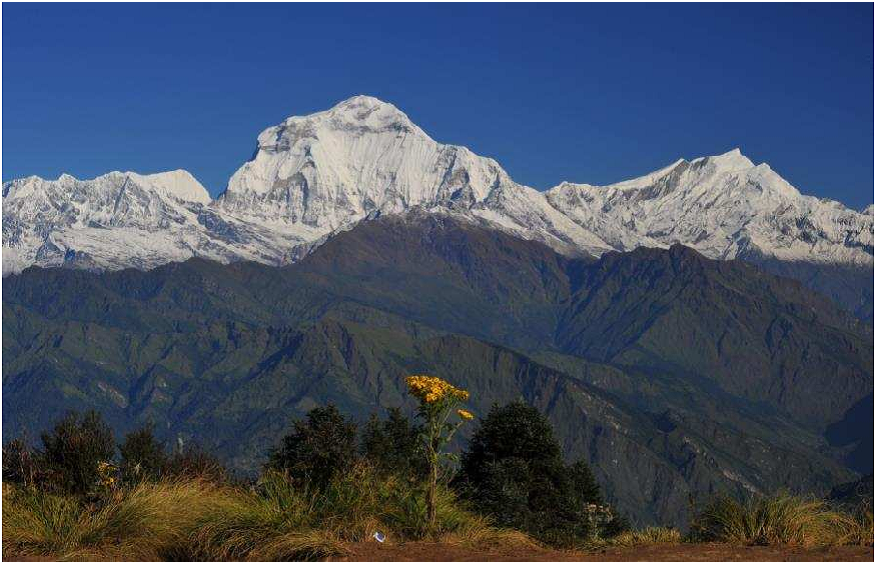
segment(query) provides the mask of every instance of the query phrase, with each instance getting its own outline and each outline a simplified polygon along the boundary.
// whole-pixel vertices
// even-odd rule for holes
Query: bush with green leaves
[[[24,438],[16,438],[4,444],[2,451],[2,477],[4,482],[31,487],[36,485],[40,479],[40,470],[37,455],[27,443]]]
[[[119,446],[121,460],[120,467],[122,478],[125,483],[131,484],[146,480],[154,480],[160,477],[168,463],[168,457],[163,443],[156,439],[151,425],[147,425],[127,434],[124,440]]]
[[[357,427],[355,423],[344,416],[332,405],[310,409],[305,420],[296,421],[291,433],[283,437],[279,446],[270,452],[267,468],[285,471],[296,481],[322,488],[337,474],[348,471],[357,460]]]
[[[215,483],[224,483],[233,481],[233,476],[220,459],[207,449],[197,444],[187,445],[184,449],[178,449],[168,456],[161,472],[161,476],[173,479],[199,479]]]
[[[571,491],[576,504],[595,504],[600,505],[604,502],[600,487],[589,465],[584,460],[579,460],[568,467],[568,476],[571,483]]]
[[[589,540],[603,532],[615,519],[603,502],[599,487],[589,467],[581,460],[567,467],[563,460],[560,446],[547,419],[536,409],[521,402],[514,402],[504,406],[493,406],[473,435],[467,449],[462,455],[460,473],[456,481],[458,487],[477,510],[492,518],[497,525],[520,529],[545,542],[559,546],[572,546]]]
[[[369,462],[379,474],[384,476],[393,475],[415,481],[424,479],[427,472],[426,462],[419,437],[422,431],[421,426],[414,424],[398,407],[388,408],[387,419],[380,419],[373,414],[362,430],[361,451],[363,458]]]
[[[77,495],[84,495],[92,492],[99,478],[98,463],[111,461],[115,453],[115,444],[111,430],[97,411],[91,410],[85,413],[70,412],[57,422],[52,430],[46,432],[41,435],[43,446],[41,460],[47,474],[47,485],[60,491]]]

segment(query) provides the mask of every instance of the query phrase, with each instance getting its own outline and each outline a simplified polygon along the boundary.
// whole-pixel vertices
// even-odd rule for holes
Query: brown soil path
[[[787,546],[743,546],[714,543],[688,544],[657,544],[640,546],[632,548],[608,548],[599,550],[580,552],[530,548],[503,547],[470,548],[461,546],[426,542],[414,542],[397,545],[369,542],[347,544],[348,554],[334,560],[375,562],[386,561],[868,561],[873,562],[873,547],[849,546],[806,548]]]

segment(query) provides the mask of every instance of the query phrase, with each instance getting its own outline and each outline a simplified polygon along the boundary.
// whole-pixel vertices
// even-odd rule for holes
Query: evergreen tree
[[[571,486],[578,503],[583,504],[596,504],[601,505],[603,501],[601,490],[589,465],[582,458],[569,467],[569,476],[571,480]]]
[[[315,408],[308,412],[306,420],[295,421],[293,431],[282,438],[280,446],[270,452],[268,468],[287,470],[293,479],[323,488],[336,474],[348,470],[357,459],[356,437],[357,429],[356,425],[341,414],[334,405]]]
[[[569,546],[594,534],[593,504],[601,504],[601,493],[589,467],[582,460],[568,467],[562,459],[561,448],[547,419],[536,409],[521,402],[513,402],[504,406],[494,406],[474,434],[462,458],[461,470],[457,483],[464,496],[480,511],[490,516],[498,525],[521,529],[546,542],[556,545]]]

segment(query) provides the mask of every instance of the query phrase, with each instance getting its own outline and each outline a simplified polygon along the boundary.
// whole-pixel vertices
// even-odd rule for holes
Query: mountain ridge
[[[608,250],[629,250],[638,246],[667,247],[676,242],[696,248],[712,258],[755,257],[872,267],[872,217],[832,201],[804,196],[765,164],[755,165],[736,148],[722,155],[678,161],[658,171],[606,186],[564,182],[544,192],[516,183],[494,159],[478,156],[463,146],[437,143],[393,105],[369,96],[355,96],[325,111],[290,118],[259,133],[255,154],[232,175],[225,190],[213,200],[186,170],[155,174],[109,173],[84,182],[63,174],[56,182],[32,177],[3,183],[4,221],[14,227],[3,230],[4,275],[34,264],[101,269],[149,268],[188,256],[201,256],[222,262],[251,259],[273,265],[294,262],[335,231],[345,229],[373,213],[398,213],[416,206],[449,208],[469,213],[525,238],[540,240],[562,252],[599,255]],[[142,209],[140,224],[119,216],[114,203],[129,182],[141,188],[140,200],[157,194],[156,208],[180,208],[168,217],[160,210]],[[94,229],[118,229],[125,244],[112,246],[110,238],[96,236]],[[183,191],[175,191],[161,178],[174,177]],[[38,202],[21,203],[25,187]],[[89,221],[69,221],[70,208]]]
[[[871,436],[853,422],[871,406],[871,328],[797,282],[763,273],[741,260],[715,261],[685,247],[607,253],[599,259],[566,257],[540,242],[524,240],[452,214],[408,213],[372,218],[332,238],[301,261],[279,268],[248,261],[225,265],[198,258],[153,269],[104,272],[34,267],[4,280],[4,432],[39,431],[64,409],[98,407],[120,432],[151,418],[163,438],[201,441],[241,468],[252,468],[292,418],[329,401],[362,420],[379,407],[399,405],[412,412],[403,384],[405,374],[428,371],[471,390],[476,413],[485,413],[491,403],[523,398],[551,418],[569,459],[584,455],[606,487],[607,494],[641,523],[683,524],[690,495],[718,491],[739,494],[791,486],[807,492],[823,492],[872,470],[845,464]],[[234,438],[246,433],[246,449]]]

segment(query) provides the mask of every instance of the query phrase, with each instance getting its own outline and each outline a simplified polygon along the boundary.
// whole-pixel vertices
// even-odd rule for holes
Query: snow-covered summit
[[[11,201],[27,196],[41,197],[50,192],[63,198],[65,193],[74,194],[84,186],[93,186],[96,191],[105,190],[110,186],[116,185],[120,182],[129,182],[146,191],[153,191],[160,196],[173,198],[180,201],[206,203],[211,202],[211,197],[205,188],[187,170],[178,170],[150,174],[141,174],[134,172],[113,171],[89,180],[80,180],[69,174],[63,172],[55,181],[44,179],[35,175],[3,183],[3,198],[9,197]]]
[[[332,122],[333,127],[340,129],[348,129],[353,131],[368,132],[397,131],[414,132],[419,135],[427,137],[426,133],[412,123],[408,116],[394,105],[370,96],[358,95],[341,102],[329,110],[305,116],[293,116],[286,119],[282,125],[288,126],[300,123],[313,123],[327,120]]]
[[[872,217],[855,211],[836,201],[805,196],[764,163],[757,165],[735,149],[722,155],[698,158],[691,161],[680,159],[668,167],[641,177],[606,186],[564,183],[547,191],[546,195],[551,204],[574,221],[591,229],[615,249],[629,250],[639,246],[664,247],[679,243],[695,248],[707,256],[720,259],[755,257],[777,258],[781,260],[865,264],[872,264]]]
[[[495,160],[474,154],[465,147],[436,142],[393,105],[369,96],[355,96],[323,112],[288,118],[258,134],[256,154],[234,173],[221,197],[211,201],[204,187],[184,170],[145,175],[115,171],[88,181],[65,175],[54,181],[31,176],[3,184],[3,274],[34,264],[114,269],[129,266],[144,268],[197,255],[222,261],[253,260],[279,265],[293,261],[331,235],[373,215],[401,213],[411,209],[449,210],[525,238],[540,240],[563,253],[599,253],[645,246],[667,247],[679,242],[714,258],[760,258],[827,263],[872,265],[872,206],[860,213],[837,202],[802,195],[766,164],[757,165],[736,149],[720,155],[677,161],[653,173],[607,186],[565,183],[544,192],[516,183]]]
[[[740,148],[735,148],[721,155],[701,157],[693,160],[692,163],[706,163],[716,169],[728,172],[748,169],[755,166],[749,158],[742,154]]]
[[[356,96],[326,111],[302,117],[292,117],[260,133],[255,156],[234,174],[216,206],[226,213],[249,220],[279,225],[284,229],[308,228],[326,233],[343,228],[373,213],[400,213],[414,206],[446,206],[471,212],[494,221],[495,225],[527,237],[537,238],[564,250],[580,249],[591,253],[609,249],[601,240],[551,207],[541,192],[516,184],[495,160],[476,155],[465,147],[437,143],[394,106],[369,96]]]
[[[259,135],[256,155],[233,175],[218,205],[227,212],[269,220],[334,229],[376,210],[385,212],[400,211],[421,203],[462,198],[483,200],[496,183],[507,181],[507,175],[494,160],[477,156],[464,147],[439,144],[411,122],[407,116],[392,105],[367,96],[356,96],[326,111],[302,117],[290,117],[278,125],[267,128]]]
[[[178,170],[153,174],[114,171],[89,180],[81,180],[64,173],[55,181],[33,176],[11,181],[3,184],[3,274],[15,273],[31,265],[50,266],[66,266],[91,269],[150,268],[169,262],[200,256],[228,262],[242,259],[281,263],[303,243],[301,239],[244,222],[222,218],[211,209],[211,198],[202,185],[187,171]]]
[[[145,175],[141,175],[133,172],[121,173],[140,185],[148,187],[165,196],[175,198],[182,201],[206,204],[212,200],[207,190],[186,170],[179,169],[173,171],[163,172]]]

